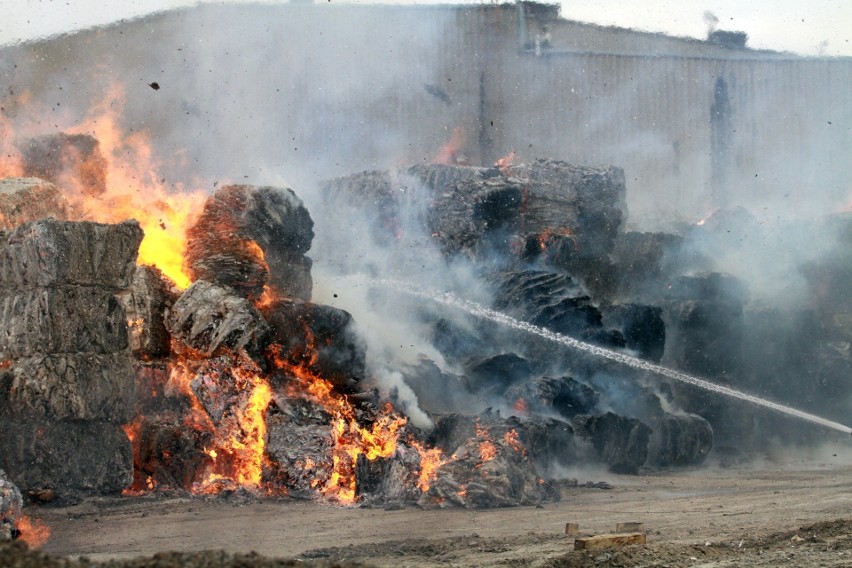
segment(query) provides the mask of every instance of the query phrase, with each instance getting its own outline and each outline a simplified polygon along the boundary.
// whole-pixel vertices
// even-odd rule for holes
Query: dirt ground
[[[821,463],[764,464],[757,469],[702,469],[635,476],[598,475],[594,480],[607,480],[613,489],[565,488],[562,502],[536,507],[484,510],[422,510],[416,507],[393,510],[337,507],[326,503],[284,500],[263,500],[144,497],[99,499],[63,508],[28,509],[52,528],[52,535],[43,550],[49,554],[103,561],[153,555],[165,551],[190,552],[222,549],[233,554],[256,552],[266,557],[337,562],[351,561],[376,566],[664,566],[676,567],[783,566],[819,567],[852,566],[852,469],[847,458]],[[610,533],[620,521],[643,521],[648,534],[647,545],[604,551],[573,551],[574,538],[564,535],[565,522],[578,522],[582,534]],[[230,565],[252,566],[250,560]]]

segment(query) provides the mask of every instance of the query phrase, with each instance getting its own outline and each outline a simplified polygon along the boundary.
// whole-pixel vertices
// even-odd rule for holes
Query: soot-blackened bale
[[[636,419],[619,416],[610,412],[600,416],[592,416],[580,415],[573,417],[572,424],[576,436],[590,441],[600,460],[608,465],[609,469],[616,473],[623,473],[634,474],[644,465],[647,459],[651,428],[647,425]]]
[[[0,230],[11,230],[25,223],[49,217],[60,220],[68,218],[68,203],[64,196],[60,193],[54,184],[38,178],[6,178],[0,180]]]
[[[602,318],[600,310],[593,305],[590,297],[582,285],[567,275],[535,270],[507,271],[492,273],[488,278],[495,291],[494,307],[523,321],[566,335],[587,337],[602,329]]]
[[[23,140],[17,144],[23,156],[23,167],[25,175],[41,178],[54,183],[64,191],[77,192],[90,196],[97,196],[106,192],[107,162],[101,152],[98,140],[88,134],[74,134],[58,133]]]
[[[244,350],[251,355],[257,355],[263,352],[269,332],[269,327],[261,315],[251,302],[235,294],[232,288],[222,287],[200,279],[193,283],[177,300],[172,307],[165,326],[173,339],[173,349],[179,353],[185,353],[194,358],[203,358],[212,357],[223,353]]]
[[[263,308],[263,313],[271,328],[270,342],[281,347],[277,354],[289,365],[305,368],[312,373],[328,380],[343,391],[354,392],[359,382],[366,377],[366,343],[360,335],[351,314],[339,308],[292,299],[280,299]]]
[[[663,467],[699,465],[705,460],[713,446],[713,430],[708,421],[698,416],[692,415],[667,415],[651,419],[652,434],[649,445],[648,464]]]
[[[187,265],[193,280],[203,279],[235,289],[244,297],[255,298],[260,296],[267,282],[283,295],[309,300],[312,292],[311,261],[305,254],[310,248],[313,237],[313,222],[307,210],[292,189],[243,185],[232,185],[221,188],[209,198],[199,219],[187,232]]]
[[[592,388],[567,376],[562,378],[539,377],[515,384],[506,391],[504,397],[509,405],[515,408],[521,407],[531,414],[556,414],[567,419],[571,418],[578,414],[588,414],[593,412],[598,402],[599,396]]]
[[[666,329],[662,314],[663,310],[659,307],[635,304],[611,305],[602,311],[604,327],[618,330],[625,339],[627,349],[635,351],[638,357],[658,363],[664,354],[666,338]]]
[[[125,310],[114,296],[128,286],[143,233],[135,221],[114,225],[46,219],[23,224],[0,241],[0,355],[7,362],[0,377],[0,463],[24,490],[72,498],[84,493],[118,492],[132,475],[132,460],[128,438],[118,425],[131,419],[136,395],[132,355],[129,350]]]
[[[491,357],[469,361],[465,366],[465,371],[470,392],[500,396],[513,384],[529,380],[533,373],[532,368],[529,361],[513,353],[505,353]]]
[[[209,445],[211,437],[209,432],[187,426],[186,418],[182,413],[164,412],[153,416],[140,415],[132,425],[134,439],[133,448],[134,470],[133,489],[143,490],[155,487],[162,489],[166,488],[181,489],[189,487],[198,479],[200,473],[212,461],[206,450]]]
[[[33,422],[0,420],[0,438],[3,444],[3,450],[0,454],[0,468],[4,468],[16,484],[26,492],[52,492],[58,499],[75,499],[90,493],[118,493],[130,484],[133,477],[131,444],[120,425],[114,422],[88,421]]]

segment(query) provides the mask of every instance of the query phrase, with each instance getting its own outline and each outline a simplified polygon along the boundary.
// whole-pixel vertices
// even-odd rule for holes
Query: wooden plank
[[[565,532],[566,535],[575,535],[579,533],[579,525],[578,523],[574,523],[568,522],[570,523],[566,523]]]
[[[645,530],[644,523],[640,522],[621,522],[617,523],[615,531],[617,533],[625,533],[644,532]]]
[[[619,534],[605,534],[588,537],[580,537],[575,539],[574,550],[590,550],[624,546],[632,544],[646,544],[646,535],[643,533],[621,533]]]

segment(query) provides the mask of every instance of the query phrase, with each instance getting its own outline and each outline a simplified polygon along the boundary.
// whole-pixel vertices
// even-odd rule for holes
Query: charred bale
[[[666,338],[666,329],[662,314],[662,307],[634,304],[610,305],[602,311],[604,327],[617,329],[625,339],[627,349],[636,352],[637,356],[655,363],[659,362],[664,354]]]
[[[0,438],[3,444],[3,450],[0,454],[0,468],[5,469],[18,487],[25,492],[52,492],[59,500],[73,500],[87,495],[117,493],[129,485],[133,478],[133,460],[131,446],[127,436],[119,425],[113,422],[76,421],[40,422],[1,420],[0,425]]]
[[[583,257],[605,259],[612,252],[616,238],[623,221],[626,217],[626,193],[624,171],[617,167],[596,167],[578,166],[555,160],[539,159],[531,163],[512,167],[512,175],[523,180],[528,196],[525,202],[524,223],[525,231],[536,234],[566,230],[573,238],[578,253]]]
[[[88,134],[74,134],[58,133],[24,140],[18,144],[23,157],[23,167],[25,175],[42,178],[54,183],[65,191],[71,191],[90,196],[97,196],[106,192],[107,162],[101,152],[98,140]]]
[[[129,427],[133,443],[134,476],[132,486],[133,490],[170,489],[180,489],[191,487],[212,460],[206,452],[211,437],[209,433],[193,426],[183,413],[166,412],[151,416],[140,415]]]
[[[648,454],[648,465],[663,467],[701,465],[713,447],[713,429],[708,421],[698,416],[692,415],[667,415],[652,420],[650,425],[653,430],[650,440]]]
[[[399,444],[393,456],[386,458],[378,458],[370,461],[364,454],[359,454],[355,464],[356,496],[366,505],[375,504],[416,502],[420,496],[421,492],[418,488],[418,473],[420,469],[420,456],[416,450],[404,444]]]
[[[193,283],[175,302],[166,321],[166,328],[173,339],[172,347],[178,354],[185,354],[195,358],[208,358],[224,353],[244,350],[250,354],[259,354],[264,350],[269,332],[269,327],[261,315],[251,302],[235,294],[232,290],[201,280]]]
[[[574,438],[574,431],[570,424],[564,421],[550,418],[528,417],[519,421],[517,429],[520,437],[520,441],[538,472],[548,472],[557,467],[565,467],[576,466],[583,457],[582,449],[577,447]]]
[[[360,335],[350,313],[331,306],[311,303],[296,299],[278,299],[262,309],[271,329],[270,342],[279,346],[275,353],[286,365],[305,368],[312,373],[328,380],[343,391],[354,392],[359,382],[366,377],[366,343]]]
[[[102,224],[90,222],[75,222],[47,219],[24,224],[13,231],[0,241],[0,289],[21,291],[35,288],[65,286],[96,286],[113,290],[125,289],[130,285],[143,232],[136,221],[128,221],[118,224]]]
[[[555,414],[564,418],[569,419],[579,414],[588,414],[593,412],[598,403],[599,395],[594,389],[567,376],[562,378],[539,377],[515,384],[506,391],[504,396],[508,405],[514,408],[521,408],[531,414]]]
[[[434,197],[427,216],[428,229],[438,239],[445,254],[451,255],[460,253],[483,258],[495,252],[504,255],[511,254],[509,234],[517,233],[525,187],[517,180],[498,177],[489,179],[467,179],[437,191]]]
[[[589,337],[602,329],[602,317],[600,311],[593,305],[590,297],[583,286],[567,275],[533,270],[499,272],[491,274],[489,279],[495,290],[494,308],[521,320],[565,335]]]
[[[677,278],[667,292],[667,298],[664,303],[664,315],[668,337],[666,356],[670,363],[686,371],[710,377],[735,373],[742,367],[743,323],[743,310],[747,295],[746,287],[734,277],[717,273],[703,273]]]
[[[400,370],[406,383],[415,393],[418,405],[426,412],[435,413],[460,412],[474,408],[483,401],[481,397],[476,397],[469,389],[468,383],[465,377],[444,372],[433,361],[423,358],[415,365],[403,366]]]
[[[66,353],[36,356],[15,361],[0,377],[0,415],[15,419],[112,421],[119,424],[132,416],[136,396],[133,362],[128,352],[110,354],[78,353]]]
[[[130,288],[117,296],[125,310],[129,334],[129,345],[132,352],[138,359],[151,360],[167,357],[170,352],[170,336],[166,327],[165,318],[177,298],[177,293],[160,270],[152,266],[138,266],[134,272]]]
[[[690,270],[693,260],[680,254],[684,239],[677,235],[666,233],[625,232],[618,235],[612,256],[617,268],[616,273],[619,293],[622,298],[637,298],[658,297],[657,290],[676,274],[675,263],[681,271],[685,265]]]
[[[533,374],[533,370],[529,361],[514,353],[505,353],[503,354],[468,362],[465,370],[470,392],[500,396],[512,385],[529,380]]]
[[[311,295],[310,259],[303,255],[310,249],[313,236],[313,222],[307,210],[292,189],[243,185],[232,185],[221,188],[209,198],[196,224],[187,230],[187,263],[193,280],[202,279],[233,288],[243,297],[255,298],[260,296],[267,281],[279,292],[288,296],[309,300]]]
[[[109,290],[97,287],[65,286],[60,288],[47,288],[31,289],[7,295],[0,302],[0,358],[11,359],[29,357],[40,354],[65,353],[113,353],[128,349],[127,320],[123,306]]]
[[[651,428],[639,420],[625,417],[610,412],[600,416],[577,415],[573,418],[572,425],[577,436],[590,441],[599,459],[608,466],[610,470],[616,473],[636,474],[645,463],[647,459]]]
[[[371,204],[363,212],[369,216],[373,240],[378,243],[384,243],[395,239],[401,230],[400,207],[395,189],[400,185],[396,172],[375,170],[362,172],[328,181],[322,187],[323,194],[328,202],[339,208],[351,208],[355,204]]]
[[[0,180],[0,230],[9,231],[25,223],[49,217],[60,220],[68,219],[68,202],[52,183],[36,178],[7,178]]]

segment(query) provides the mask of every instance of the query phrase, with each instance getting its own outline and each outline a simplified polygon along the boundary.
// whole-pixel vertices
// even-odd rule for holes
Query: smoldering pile
[[[366,215],[371,221],[373,246],[389,252],[405,247],[438,248],[447,263],[467,262],[486,291],[492,308],[542,328],[634,355],[659,364],[666,348],[667,328],[683,320],[675,315],[698,298],[660,300],[659,296],[629,293],[638,270],[655,271],[653,262],[639,263],[634,251],[624,250],[634,237],[621,231],[626,213],[624,173],[617,167],[581,167],[551,160],[538,160],[528,165],[482,168],[437,165],[412,167],[403,171],[367,172],[327,182],[324,195],[333,208],[344,208],[352,219]],[[534,338],[495,328],[489,323],[425,305],[413,309],[428,341],[437,349],[439,362],[425,357],[400,367],[406,384],[414,390],[419,406],[434,418],[440,433],[445,414],[473,416],[495,425],[510,422],[544,478],[578,466],[601,464],[618,473],[635,473],[644,467],[688,466],[703,463],[714,444],[713,428],[704,417],[686,412],[677,397],[693,396],[644,376],[628,373],[601,360],[561,350]],[[694,340],[706,330],[698,329],[667,339]],[[421,224],[418,235],[400,236],[412,229],[411,217]],[[662,250],[654,260],[660,274],[667,255]],[[391,300],[385,292],[376,292],[374,306]],[[712,281],[725,277],[709,274],[692,278]],[[676,358],[667,362],[679,367],[683,361]],[[692,351],[684,348],[680,357],[692,356]],[[358,270],[344,263],[341,270]],[[531,432],[544,432],[539,440]],[[463,444],[448,449],[452,454]]]
[[[6,233],[0,241],[0,286],[3,296],[0,390],[0,464],[29,499],[64,500],[119,491],[273,495],[367,504],[418,503],[422,506],[506,506],[556,500],[565,469],[597,464],[618,473],[636,473],[643,468],[697,465],[707,457],[720,430],[737,426],[730,407],[577,353],[570,353],[425,303],[414,308],[422,338],[436,355],[393,367],[403,382],[391,389],[372,364],[364,333],[345,309],[313,302],[313,220],[299,197],[290,188],[231,185],[217,189],[187,232],[187,268],[193,283],[180,291],[154,267],[134,265],[142,233],[133,221],[115,225],[38,218],[69,216],[61,191],[71,182],[59,187],[39,179],[3,180]],[[493,308],[546,329],[718,378],[736,370],[737,323],[747,293],[735,279],[719,273],[677,273],[669,263],[683,241],[675,235],[623,233],[625,181],[619,168],[583,168],[548,159],[510,168],[419,166],[400,172],[367,172],[327,183],[324,196],[337,215],[370,216],[370,244],[380,256],[406,245],[412,214],[426,236],[425,248],[436,251],[448,266],[464,258],[489,296]],[[367,309],[392,320],[393,291],[371,288]],[[35,192],[46,195],[44,211],[21,207]],[[346,255],[334,255],[327,263],[350,272]],[[416,411],[426,415],[419,428],[407,417]],[[334,234],[344,241],[354,236],[342,225]],[[403,394],[401,386],[414,390],[416,401]]]

